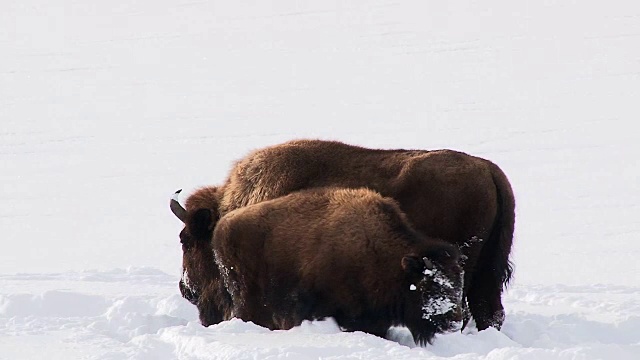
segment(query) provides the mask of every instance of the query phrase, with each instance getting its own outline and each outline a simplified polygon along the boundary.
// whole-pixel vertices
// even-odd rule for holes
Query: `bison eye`
[[[179,233],[180,243],[183,245],[187,245],[189,242],[189,237],[185,230],[184,229]]]

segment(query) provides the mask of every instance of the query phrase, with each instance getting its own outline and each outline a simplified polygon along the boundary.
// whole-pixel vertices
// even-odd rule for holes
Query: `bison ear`
[[[435,266],[431,259],[427,257],[420,257],[412,255],[404,256],[401,262],[402,267],[405,272],[411,274],[421,273],[428,276],[433,269],[434,271]]]
[[[195,237],[199,239],[207,238],[212,231],[219,217],[217,211],[209,209],[203,208],[197,210],[189,220],[189,226],[191,234]]]
[[[421,257],[410,255],[402,257],[401,264],[402,267],[405,272],[410,274],[419,273],[423,271],[424,267],[424,262]]]

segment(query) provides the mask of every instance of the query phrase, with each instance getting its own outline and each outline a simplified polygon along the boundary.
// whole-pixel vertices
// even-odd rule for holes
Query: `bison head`
[[[460,330],[462,325],[463,271],[459,263],[459,251],[455,246],[444,243],[439,243],[427,251],[417,255],[413,254],[404,256],[401,262],[402,267],[405,273],[408,285],[403,291],[405,295],[405,301],[404,322],[411,332],[417,345],[423,345],[431,341],[436,333],[442,333]]]
[[[187,208],[182,207],[178,200],[179,189],[170,200],[170,207],[172,211],[185,225],[180,234],[180,241],[182,245],[183,257],[182,267],[183,267],[182,277],[179,283],[179,288],[183,297],[195,305],[197,305],[202,289],[208,286],[219,274],[214,262],[213,254],[210,244],[213,230],[219,218],[217,207],[217,188],[203,188],[194,193],[187,201]]]

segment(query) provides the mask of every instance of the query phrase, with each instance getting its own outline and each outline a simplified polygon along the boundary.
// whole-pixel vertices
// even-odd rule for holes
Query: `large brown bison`
[[[220,219],[215,228],[211,242],[205,240],[203,245],[212,245],[224,284],[208,281],[202,284],[201,298],[212,295],[222,299],[221,311],[272,329],[288,329],[304,321],[332,317],[346,331],[363,331],[384,337],[390,326],[403,324],[410,330],[416,343],[426,343],[437,333],[461,329],[462,271],[457,247],[443,241],[426,237],[413,229],[395,201],[365,189],[321,188],[301,191],[232,211]],[[211,228],[217,216],[209,210],[198,210],[189,224],[202,229]],[[208,308],[199,301],[197,306],[206,322],[216,322],[218,318],[206,319]],[[192,251],[203,252],[202,257],[210,257],[211,250],[195,244]],[[226,291],[230,292],[231,298],[219,295]]]
[[[374,150],[331,141],[309,140],[297,140],[257,150],[236,163],[225,183],[205,207],[216,210],[222,215],[239,208],[289,194],[297,190],[329,186],[348,188],[367,187],[395,200],[417,230],[431,237],[440,238],[461,248],[464,261],[464,298],[479,330],[492,326],[500,328],[505,317],[501,299],[502,290],[512,277],[512,266],[509,260],[513,237],[515,217],[515,200],[508,179],[498,166],[487,160],[452,150]],[[176,215],[183,220],[190,210],[180,209],[178,202],[173,202]]]
[[[180,233],[180,241],[182,245],[183,257],[182,265],[183,269],[183,274],[178,286],[183,297],[198,307],[201,322],[205,327],[231,318],[230,306],[222,307],[231,301],[230,295],[223,286],[220,272],[215,262],[211,245],[213,229],[219,218],[217,205],[220,192],[217,187],[206,187],[199,190],[187,198],[185,209],[178,202],[179,190],[171,201],[171,210],[185,223],[185,227]]]

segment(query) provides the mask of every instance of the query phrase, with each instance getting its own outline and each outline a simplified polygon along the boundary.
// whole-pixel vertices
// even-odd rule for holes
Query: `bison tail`
[[[498,210],[490,236],[489,240],[484,246],[482,251],[488,264],[492,264],[495,276],[506,287],[510,281],[514,272],[513,264],[510,260],[510,255],[513,241],[515,220],[515,200],[512,188],[504,172],[496,165],[491,163],[491,171],[493,179],[497,192]]]

